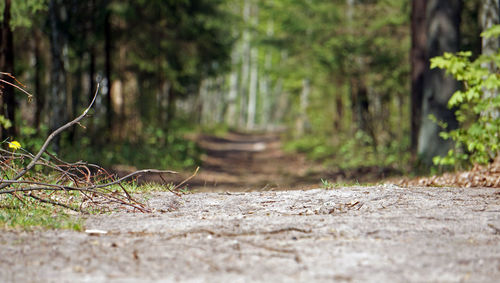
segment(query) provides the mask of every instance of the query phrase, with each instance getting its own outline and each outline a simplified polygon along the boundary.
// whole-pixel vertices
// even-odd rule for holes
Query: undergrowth
[[[408,150],[409,141],[401,143],[394,142],[384,145],[374,145],[370,138],[362,132],[358,131],[353,138],[344,137],[334,142],[331,137],[320,135],[308,135],[298,138],[288,140],[283,147],[285,151],[294,153],[296,152],[305,154],[312,160],[323,162],[324,165],[330,168],[338,168],[344,170],[362,167],[378,166],[379,167],[393,167],[402,171],[407,171],[410,158],[410,154]]]
[[[10,194],[0,195],[0,228],[8,228],[15,229],[30,230],[36,227],[52,229],[69,229],[79,231],[83,231],[83,222],[82,218],[75,215],[70,215],[65,209],[48,204],[41,203],[35,200],[23,199],[23,201]]]

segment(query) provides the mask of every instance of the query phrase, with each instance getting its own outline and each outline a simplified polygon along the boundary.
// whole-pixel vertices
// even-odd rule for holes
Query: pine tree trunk
[[[105,42],[104,46],[105,50],[105,63],[106,89],[105,99],[106,113],[106,123],[108,131],[112,133],[113,121],[113,110],[111,97],[112,89],[112,80],[111,76],[112,68],[112,54],[111,21],[111,13],[108,8],[105,17],[105,26],[104,28]]]
[[[67,14],[66,8],[64,4],[57,0],[51,0],[49,3],[49,20],[51,31],[50,30],[51,53],[52,62],[51,69],[51,92],[48,100],[49,108],[49,131],[53,131],[62,125],[66,121],[68,117],[66,109],[67,101],[67,77],[65,65],[65,56],[67,56],[67,36],[63,33],[62,27],[66,19],[64,18]],[[56,136],[53,141],[53,148],[55,152],[59,152],[60,136]]]
[[[237,123],[237,112],[238,78],[238,73],[237,69],[238,61],[239,54],[237,45],[235,46],[232,52],[231,57],[231,62],[232,70],[229,76],[229,90],[227,98],[227,110],[225,115],[225,119],[226,123],[230,126],[235,127]]]
[[[454,92],[460,88],[457,81],[440,69],[427,69],[424,80],[424,88],[422,108],[421,125],[418,142],[418,153],[420,160],[423,164],[428,166],[432,164],[432,160],[434,156],[445,156],[452,146],[452,141],[442,139],[438,134],[443,130],[433,121],[429,119],[429,115],[434,116],[439,121],[445,122],[448,126],[447,130],[455,129],[458,125],[453,111],[447,108],[448,101]],[[445,1],[435,0],[429,0],[426,7],[427,31],[427,46],[428,58],[432,58],[441,55],[445,52],[457,52],[459,48],[459,34],[460,18],[462,3],[460,0],[449,0]]]
[[[306,78],[302,80],[302,90],[300,96],[299,114],[299,118],[297,119],[296,132],[298,136],[302,136],[305,133],[308,126],[308,120],[307,111],[309,103],[310,87],[310,79]]]
[[[411,34],[412,44],[410,58],[411,56],[411,138],[411,149],[412,155],[416,158],[418,143],[418,136],[420,127],[424,85],[424,77],[425,71],[428,67],[428,59],[426,55],[426,6],[427,0],[412,0],[411,25]]]
[[[483,31],[488,29],[495,25],[500,24],[500,9],[499,0],[482,0],[480,12],[480,24]],[[482,38],[482,39],[482,54],[487,55],[492,55],[498,52],[500,48],[500,37]],[[490,99],[499,95],[499,89],[492,90],[484,89],[484,99]],[[488,63],[483,63],[482,66],[488,69],[492,73],[499,73],[499,68],[495,63],[492,62]],[[498,119],[500,117],[500,113],[497,109],[496,111],[486,111],[480,114],[483,116],[489,116],[494,119]]]
[[[260,73],[259,82],[259,90],[261,105],[261,111],[260,120],[258,121],[262,128],[268,128],[272,122],[271,119],[271,114],[274,97],[270,91],[270,85],[269,72],[272,66],[272,61],[271,63],[272,55],[271,50],[267,48],[266,50],[263,69]],[[274,24],[272,20],[270,20],[267,25],[267,31],[266,33],[267,37],[272,38],[274,31]]]
[[[247,121],[246,128],[250,130],[254,129],[255,125],[256,112],[257,100],[257,95],[258,73],[258,57],[257,59],[258,51],[255,47],[251,49],[250,56],[251,60],[250,77],[250,81],[248,97]]]
[[[5,0],[4,7],[3,21],[0,28],[0,40],[1,38],[0,47],[0,72],[5,72],[14,75],[14,57],[13,34],[10,26],[11,12],[11,0]],[[16,104],[14,88],[8,85],[4,84],[2,86],[0,98],[0,115],[2,115],[11,122],[11,126],[7,128],[2,127],[0,138],[4,139],[7,137],[15,138],[17,131],[15,120],[15,114],[17,106]],[[13,79],[7,76],[2,76],[3,79],[11,83],[14,83]]]
[[[34,39],[34,56],[35,60],[34,73],[34,85],[35,107],[34,126],[36,129],[40,129],[45,102],[45,94],[43,84],[43,71],[44,67],[43,60],[41,52],[41,33],[39,29],[35,29],[33,35]]]
[[[240,109],[239,126],[242,127],[245,125],[246,112],[245,111],[247,108],[247,98],[249,83],[250,54],[250,32],[248,28],[249,27],[245,27],[242,37],[242,50],[241,54],[242,62],[241,71],[240,96]],[[250,18],[251,6],[250,0],[244,0],[243,17],[244,23],[248,24]]]

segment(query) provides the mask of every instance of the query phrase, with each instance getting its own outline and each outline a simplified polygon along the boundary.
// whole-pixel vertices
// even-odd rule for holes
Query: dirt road
[[[62,231],[36,231],[32,232],[0,231],[0,282],[7,282],[475,282],[494,282],[500,278],[500,189],[487,188],[475,189],[451,188],[403,188],[392,185],[366,187],[346,187],[329,190],[322,189],[281,191],[227,192],[203,192],[178,197],[168,192],[150,193],[141,196],[154,212],[147,214],[124,211],[86,217],[86,232]],[[302,161],[285,156],[270,156],[263,154],[270,147],[259,137],[258,141],[242,140],[236,148],[234,142],[219,142],[207,141],[206,148],[211,145],[217,154],[207,152],[206,164],[212,166],[199,176],[202,181],[196,184],[200,189],[212,187],[222,190],[231,186],[233,175],[242,176],[242,185],[239,190],[254,189],[269,183],[269,177],[280,175],[279,183],[287,184],[287,178],[301,180],[305,176],[293,175],[306,169],[297,167]],[[259,170],[259,165],[265,170],[277,170],[270,175]],[[271,161],[274,157],[283,158],[284,162]],[[240,168],[252,163],[247,172]],[[263,160],[269,160],[271,165],[267,168]]]
[[[500,189],[416,188],[406,189],[393,186],[379,187],[355,187],[325,190],[236,193],[197,193],[178,198],[168,193],[156,193],[149,196],[149,204],[156,212],[149,214],[123,212],[90,217],[86,223],[87,228],[107,231],[104,235],[65,231],[15,232],[2,231],[0,235],[0,278],[2,282],[337,282],[491,282],[500,279]]]
[[[373,182],[396,172],[386,168],[359,168],[351,170],[328,170],[320,164],[307,160],[304,155],[296,154],[286,154],[282,149],[282,145],[279,134],[252,134],[228,133],[223,137],[199,136],[196,140],[206,153],[202,158],[203,165],[199,174],[190,184],[190,188],[199,191],[213,192],[236,191],[258,191],[304,189],[316,188],[321,185],[321,178],[334,182],[348,183],[363,182]]]

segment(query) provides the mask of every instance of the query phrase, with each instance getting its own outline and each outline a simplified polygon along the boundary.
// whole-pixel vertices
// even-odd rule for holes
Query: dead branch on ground
[[[135,200],[123,185],[125,181],[143,174],[176,174],[177,172],[169,170],[146,169],[137,171],[117,179],[103,168],[97,165],[84,162],[68,163],[48,152],[48,146],[55,137],[71,127],[78,124],[84,118],[95,103],[100,87],[98,82],[95,93],[91,102],[81,115],[63,125],[48,135],[43,144],[35,155],[22,148],[17,152],[15,147],[12,151],[0,149],[0,195],[9,194],[21,199],[30,198],[40,202],[80,212],[86,212],[90,209],[109,209],[110,204],[132,207],[136,211],[149,212],[145,205]],[[0,79],[0,83],[8,84],[26,93],[28,97],[32,97],[12,75],[0,72],[0,75],[7,75],[20,85],[13,84]],[[174,190],[189,180],[191,176],[173,189]],[[76,200],[81,203],[78,206]]]

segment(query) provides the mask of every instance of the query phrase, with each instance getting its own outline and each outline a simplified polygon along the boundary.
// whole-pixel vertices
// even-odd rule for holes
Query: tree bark
[[[500,9],[499,0],[482,0],[480,12],[480,24],[483,31],[490,28],[494,25],[500,24]],[[482,54],[490,55],[496,53],[500,47],[500,38],[496,37],[489,38],[482,38]]]
[[[169,90],[168,100],[167,109],[167,121],[165,126],[166,126],[165,130],[168,130],[170,125],[172,122],[175,116],[176,112],[176,108],[177,92],[175,89],[176,88],[172,86]]]
[[[227,99],[227,110],[225,114],[225,119],[228,124],[233,127],[237,126],[237,109],[238,87],[238,71],[236,70],[238,63],[239,52],[238,51],[239,46],[235,46],[232,52],[231,57],[231,62],[232,70],[229,76],[229,89]]]
[[[105,64],[106,88],[105,100],[106,112],[106,122],[107,128],[110,134],[112,132],[113,118],[113,110],[111,97],[112,85],[112,80],[111,76],[112,68],[112,53],[111,20],[111,11],[108,9],[105,16],[105,25],[104,30],[105,42],[104,46],[105,48]]]
[[[67,119],[67,113],[66,109],[67,99],[67,89],[66,85],[67,79],[67,75],[65,65],[65,59],[67,47],[67,37],[62,28],[66,19],[67,13],[65,5],[61,1],[55,0],[51,0],[49,3],[49,20],[51,31],[50,30],[51,53],[52,60],[51,73],[51,92],[49,98],[49,131],[52,132],[61,126]],[[60,136],[56,136],[53,141],[53,148],[55,152],[59,152]]]
[[[442,139],[438,134],[443,130],[433,121],[429,118],[430,114],[438,120],[447,124],[447,130],[456,129],[458,126],[453,110],[448,109],[447,105],[448,101],[455,91],[459,89],[458,82],[450,76],[445,74],[445,70],[435,69],[431,70],[427,69],[425,74],[424,83],[424,89],[422,106],[421,127],[419,132],[418,147],[418,153],[421,163],[428,166],[432,164],[432,160],[434,156],[442,156],[446,155],[453,145],[451,141]],[[459,48],[459,32],[460,18],[462,3],[460,0],[449,0],[445,1],[435,0],[429,0],[426,7],[427,31],[427,46],[428,58],[442,55],[445,52],[457,52]]]
[[[10,26],[11,12],[11,0],[5,0],[3,19],[0,29],[1,36],[0,51],[0,71],[12,74],[14,74],[14,57],[13,34]],[[12,123],[9,128],[2,127],[0,138],[4,139],[6,137],[13,137],[17,135],[17,130],[15,120],[15,113],[17,107],[15,97],[14,88],[6,84],[2,84],[3,89],[0,89],[0,115],[2,115]],[[13,79],[7,76],[1,78],[11,83],[14,83]]]
[[[242,36],[242,46],[241,59],[242,57],[240,92],[240,109],[239,126],[244,128],[245,124],[245,111],[247,108],[247,99],[246,99],[248,91],[249,83],[250,56],[250,32],[248,27],[245,27]],[[248,24],[251,14],[251,5],[250,0],[244,0],[243,14],[242,16],[245,24]]]
[[[499,0],[482,0],[480,12],[480,24],[483,31],[488,29],[495,25],[500,24],[500,7]],[[500,48],[500,37],[483,38],[482,39],[482,55],[492,55],[498,52]],[[484,98],[489,99],[493,98],[499,95],[499,90],[492,90],[484,89]],[[499,69],[493,61],[488,63],[483,63],[482,66],[488,69],[492,73],[498,73]],[[491,110],[489,111],[485,111],[481,114],[483,117],[488,116],[494,119],[498,119],[500,111],[496,110]]]
[[[45,95],[44,88],[42,84],[43,78],[43,74],[42,69],[44,69],[44,65],[42,56],[41,52],[41,33],[39,29],[35,29],[33,34],[34,38],[34,55],[35,59],[34,74],[34,83],[35,109],[34,126],[36,129],[40,129],[43,111],[45,103]]]
[[[258,59],[257,57],[258,51],[256,47],[251,48],[250,57],[251,63],[250,72],[250,82],[248,95],[247,114],[247,119],[246,128],[251,131],[255,126],[255,122],[257,105],[257,96],[258,74]]]
[[[424,85],[424,78],[425,70],[429,68],[428,59],[426,53],[426,42],[427,38],[426,31],[426,8],[427,0],[412,0],[411,25],[411,39],[412,41],[410,59],[411,57],[411,152],[414,158],[416,158],[418,143],[418,136],[420,127]]]
[[[302,80],[302,90],[300,95],[299,116],[297,120],[296,130],[297,134],[299,137],[303,135],[306,131],[309,125],[307,111],[309,104],[309,97],[311,88],[310,85],[310,79],[306,78],[305,78],[303,79]]]

